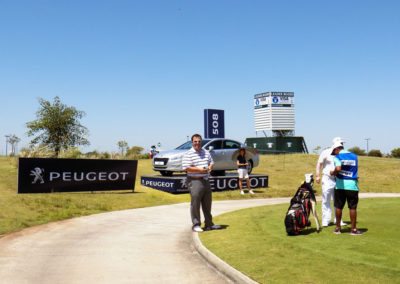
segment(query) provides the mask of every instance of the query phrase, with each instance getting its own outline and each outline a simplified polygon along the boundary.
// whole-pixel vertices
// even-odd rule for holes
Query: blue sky
[[[117,141],[124,140],[131,146],[141,146],[146,149],[160,141],[162,148],[172,148],[186,141],[187,136],[197,132],[203,134],[203,110],[208,108],[225,110],[225,136],[242,141],[247,137],[255,137],[253,110],[253,98],[255,94],[270,91],[290,91],[295,93],[296,135],[304,136],[309,149],[329,146],[333,137],[340,136],[347,141],[346,146],[366,148],[366,138],[370,138],[369,149],[380,149],[384,154],[400,146],[399,106],[400,84],[400,1],[394,1],[180,1],[114,1],[40,0],[22,1],[0,0],[0,142],[0,153],[5,154],[5,134],[14,134],[22,139],[18,148],[27,146],[31,138],[27,137],[26,122],[35,120],[39,97],[52,101],[58,95],[63,102],[85,112],[82,122],[89,130],[90,147],[81,147],[82,151],[118,151]]]

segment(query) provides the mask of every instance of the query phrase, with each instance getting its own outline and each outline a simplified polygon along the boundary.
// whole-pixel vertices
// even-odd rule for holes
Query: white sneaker
[[[349,224],[344,222],[343,221],[342,219],[340,225],[342,226],[346,226]],[[335,218],[333,224],[336,224],[336,220]]]
[[[243,190],[239,193],[242,195],[244,195],[245,194]]]
[[[249,190],[250,195],[251,194],[254,194],[253,190]]]
[[[324,223],[323,222],[322,227],[328,227],[330,225],[326,223]]]
[[[198,225],[194,226],[193,225],[192,231],[197,232],[203,232],[203,229]]]

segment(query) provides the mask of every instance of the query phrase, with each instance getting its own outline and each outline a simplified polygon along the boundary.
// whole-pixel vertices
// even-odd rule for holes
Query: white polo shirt
[[[334,164],[334,157],[335,156],[331,155],[332,149],[330,148],[326,148],[328,149],[323,150],[320,155],[318,160],[316,169],[316,173],[317,175],[320,171],[320,166],[322,163],[322,175],[325,175],[333,178],[330,173],[330,171],[333,171],[335,167]]]
[[[198,167],[202,168],[206,167],[206,169],[209,165],[214,163],[211,154],[206,150],[201,148],[199,152],[197,152],[193,147],[185,153],[182,160],[182,166],[183,170],[185,170],[189,167]],[[190,177],[199,177],[208,178],[209,174],[207,173],[188,173],[187,176]]]

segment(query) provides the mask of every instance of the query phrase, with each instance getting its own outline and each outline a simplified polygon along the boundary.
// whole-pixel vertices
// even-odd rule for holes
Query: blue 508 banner
[[[205,130],[204,138],[225,138],[224,121],[224,110],[209,109],[205,109],[204,112],[204,132]]]

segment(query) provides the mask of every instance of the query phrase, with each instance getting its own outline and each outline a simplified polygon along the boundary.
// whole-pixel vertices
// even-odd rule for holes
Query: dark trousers
[[[199,179],[194,179],[188,178],[188,186],[190,193],[191,197],[191,201],[190,210],[193,226],[197,225],[201,226],[200,208],[201,206],[205,220],[205,226],[208,227],[214,225],[212,221],[211,209],[212,201],[212,192],[210,186],[209,180]]]

